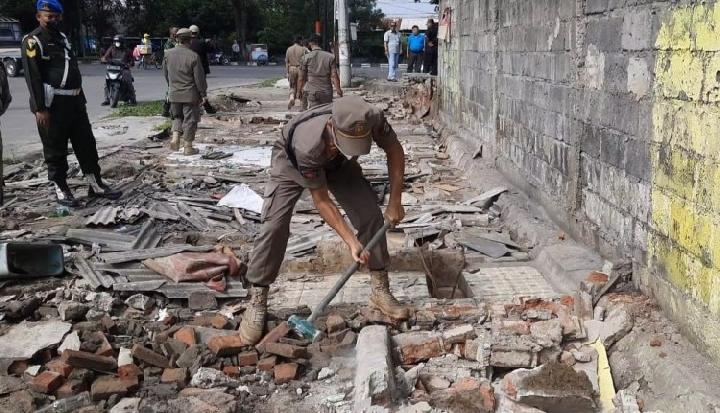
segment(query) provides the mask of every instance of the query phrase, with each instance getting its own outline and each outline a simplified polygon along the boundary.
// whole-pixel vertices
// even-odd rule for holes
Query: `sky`
[[[377,0],[377,7],[381,9],[387,18],[423,18],[431,16],[438,16],[435,11],[436,5],[428,3],[428,0],[423,0],[419,3],[415,3],[414,0]]]

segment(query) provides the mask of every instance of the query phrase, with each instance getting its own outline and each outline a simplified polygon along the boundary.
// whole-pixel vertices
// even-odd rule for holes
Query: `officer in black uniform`
[[[22,44],[23,65],[30,96],[30,108],[36,117],[39,134],[43,145],[44,158],[48,168],[48,178],[54,185],[58,204],[69,206],[79,206],[66,181],[68,167],[67,158],[68,138],[71,143],[89,188],[88,195],[117,199],[123,194],[107,185],[101,180],[96,143],[86,109],[86,101],[82,88],[82,81],[77,59],[66,35],[60,31],[63,9],[59,0],[39,0],[36,5],[37,9],[36,17],[40,26],[25,37]]]

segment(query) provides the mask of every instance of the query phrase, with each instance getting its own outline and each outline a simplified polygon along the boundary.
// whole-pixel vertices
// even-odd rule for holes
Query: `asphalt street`
[[[24,154],[23,147],[30,143],[38,143],[39,139],[34,116],[29,109],[29,96],[27,86],[23,77],[9,78],[9,83],[13,101],[9,109],[0,119],[4,149],[2,157],[7,158],[19,157]],[[284,67],[278,66],[267,66],[263,67],[249,66],[211,66],[211,72],[208,78],[209,89],[244,85],[258,83],[266,79],[276,78],[284,75]],[[112,110],[100,105],[104,98],[105,66],[100,64],[85,64],[80,66],[83,76],[83,88],[88,100],[87,108],[91,121],[100,119],[110,114]],[[166,85],[162,75],[162,71],[157,69],[133,69],[138,102],[164,99]]]

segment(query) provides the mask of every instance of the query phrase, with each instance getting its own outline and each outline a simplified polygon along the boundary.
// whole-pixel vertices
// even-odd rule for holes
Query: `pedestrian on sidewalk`
[[[192,147],[200,117],[200,107],[207,102],[207,84],[200,57],[197,53],[190,49],[192,39],[191,30],[184,28],[177,31],[178,45],[165,54],[163,64],[163,74],[169,85],[169,98],[173,120],[170,148],[175,151],[179,150],[181,137],[184,143],[183,155],[189,156],[199,153],[197,149]]]
[[[384,33],[384,44],[385,54],[388,60],[388,74],[387,81],[398,81],[398,76],[397,71],[399,63],[399,59],[402,52],[402,34],[396,30],[396,22],[392,21],[390,24],[390,29]]]
[[[412,34],[408,36],[408,73],[421,73],[421,66],[423,62],[425,43],[425,35],[419,32],[419,27],[415,24],[412,28]]]
[[[293,107],[298,96],[298,80],[300,72],[300,66],[302,58],[308,51],[302,44],[303,40],[302,36],[296,36],[293,44],[287,49],[285,62],[286,64],[286,72],[291,91],[288,103],[288,110]]]
[[[410,309],[400,304],[390,291],[388,273],[389,255],[385,238],[369,252],[363,252],[363,247],[384,224],[385,220],[394,226],[403,220],[405,213],[401,203],[405,170],[404,151],[395,133],[382,112],[358,96],[338,98],[334,103],[319,106],[295,116],[284,128],[273,148],[270,180],[266,185],[260,234],[255,242],[245,281],[249,283],[250,303],[243,316],[239,331],[240,338],[249,345],[258,343],[264,333],[269,287],[276,279],[286,251],[294,207],[305,189],[309,189],[314,203],[324,221],[334,229],[347,246],[354,260],[368,266],[371,277],[370,305],[378,309],[387,316],[399,320],[408,319]],[[356,158],[369,152],[373,141],[386,153],[390,180],[390,198],[384,217],[377,203],[377,195],[364,176]],[[330,192],[346,213],[352,226],[343,218],[336,203],[330,198]]]
[[[232,44],[233,59],[237,62],[241,61],[240,60],[240,53],[241,49],[237,39],[235,39],[233,45]]]
[[[301,62],[298,89],[301,91],[303,100],[303,110],[327,103],[331,103],[333,99],[333,84],[338,95],[342,97],[343,93],[340,83],[335,56],[331,53],[322,50],[320,46],[321,40],[320,35],[312,35],[308,42],[311,51],[307,53],[301,58]]]
[[[12,98],[8,84],[7,75],[4,65],[0,61],[0,116],[2,116],[10,105]],[[1,129],[0,132],[0,206],[4,205],[4,189],[3,166],[2,157],[3,153],[2,136]]]
[[[39,134],[42,142],[45,161],[48,169],[48,179],[53,183],[57,202],[62,205],[74,207],[79,205],[67,183],[67,170],[68,140],[70,140],[86,182],[89,196],[99,196],[111,199],[117,199],[122,195],[121,191],[114,189],[102,182],[95,139],[87,113],[85,96],[82,87],[82,78],[75,53],[67,37],[61,30],[63,8],[59,0],[39,0],[36,4],[36,18],[40,26],[23,38],[22,47],[23,66],[30,97],[30,109],[35,115]]]
[[[426,40],[424,59],[424,72],[433,75],[437,75],[438,47],[438,29],[433,19],[429,19],[427,22],[427,30],[425,34]]]

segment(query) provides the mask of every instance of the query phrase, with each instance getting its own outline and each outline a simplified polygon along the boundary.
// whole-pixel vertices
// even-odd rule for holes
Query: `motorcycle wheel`
[[[228,65],[230,64],[230,60],[226,57],[223,57],[221,61],[221,65]]]
[[[110,95],[110,104],[111,108],[116,108],[118,104],[120,97],[120,87],[118,84],[114,84],[111,86]]]

